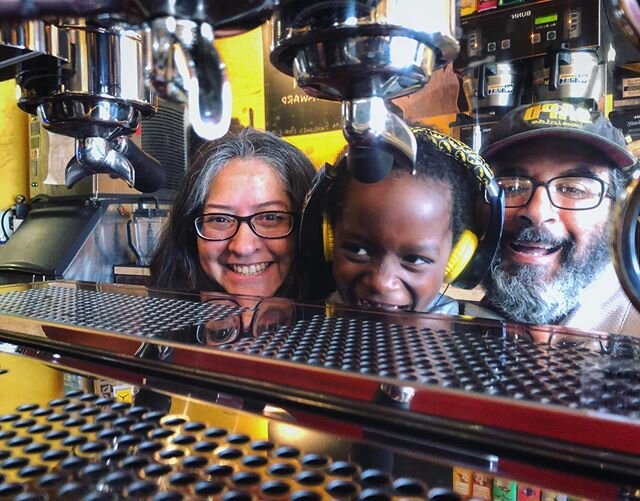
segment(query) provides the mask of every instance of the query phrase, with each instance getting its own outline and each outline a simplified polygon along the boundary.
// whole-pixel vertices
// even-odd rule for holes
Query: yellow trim
[[[452,250],[450,257],[445,268],[445,273],[444,280],[447,284],[453,282],[462,272],[471,260],[478,246],[478,237],[468,229],[463,232],[458,241]]]
[[[334,244],[334,237],[333,228],[332,228],[327,215],[323,214],[322,230],[323,234],[323,250],[325,261],[329,262],[333,260]]]

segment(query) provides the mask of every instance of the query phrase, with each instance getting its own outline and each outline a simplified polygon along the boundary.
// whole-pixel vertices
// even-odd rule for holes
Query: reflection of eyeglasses
[[[206,240],[215,241],[221,241],[233,238],[236,234],[242,222],[246,222],[254,233],[261,238],[276,239],[288,236],[293,230],[295,223],[295,214],[291,212],[279,211],[265,211],[244,217],[223,213],[208,213],[195,218],[194,223],[198,236]]]
[[[613,200],[613,195],[608,193],[608,184],[596,177],[582,176],[562,176],[553,178],[545,182],[541,182],[529,177],[519,176],[495,177],[498,186],[504,191],[506,208],[517,208],[526,206],[532,199],[536,189],[541,186],[545,187],[552,205],[558,208],[568,210],[588,210],[597,207],[602,201],[605,195]]]
[[[207,299],[206,302],[230,307],[229,314],[219,316],[197,326],[196,338],[200,344],[211,346],[218,346],[235,342],[247,337],[256,338],[263,333],[276,330],[295,321],[294,304],[289,300],[281,298],[272,298],[256,300],[254,305],[247,307],[242,306],[234,299],[227,297],[214,295]],[[243,318],[247,312],[250,316],[250,320]]]

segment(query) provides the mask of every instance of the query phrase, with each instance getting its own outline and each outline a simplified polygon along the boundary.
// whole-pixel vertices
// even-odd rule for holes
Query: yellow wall
[[[10,207],[15,201],[15,196],[19,194],[28,195],[28,115],[17,107],[16,102],[15,80],[0,82],[0,204],[0,211]]]

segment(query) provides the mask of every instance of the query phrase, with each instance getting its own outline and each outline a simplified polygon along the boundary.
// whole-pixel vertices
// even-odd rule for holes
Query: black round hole
[[[303,491],[298,491],[291,496],[292,501],[321,501],[321,496],[314,492],[301,490]]]
[[[216,495],[220,493],[224,490],[225,486],[223,483],[216,482],[210,481],[199,481],[194,487],[195,495],[202,496],[211,496]]]
[[[223,496],[222,500],[225,501],[251,501],[253,497],[249,494],[239,491],[231,491],[229,492]]]
[[[61,486],[58,491],[58,497],[68,497],[71,499],[79,499],[86,491],[86,487],[82,484],[78,482],[70,482]]]
[[[18,475],[23,478],[30,478],[40,476],[47,472],[48,468],[43,465],[28,465],[21,469]]]
[[[369,488],[364,490],[357,498],[361,501],[391,501],[392,497],[387,494],[382,490],[373,488]]]
[[[43,461],[58,461],[65,458],[69,455],[69,451],[58,449],[53,449],[44,453],[41,457]]]
[[[180,449],[166,449],[159,452],[159,456],[163,459],[170,459],[182,457],[185,455],[184,451]]]
[[[195,451],[200,452],[210,452],[214,450],[218,447],[218,444],[214,442],[208,441],[201,441],[199,442],[198,442],[193,446]]]
[[[132,477],[129,473],[122,471],[115,471],[115,472],[108,474],[104,479],[105,484],[114,489],[122,489],[132,481]]]
[[[295,473],[296,469],[292,464],[284,463],[275,463],[270,466],[268,471],[271,475],[278,476],[286,476],[291,475]]]
[[[171,416],[164,420],[163,420],[162,424],[165,426],[176,427],[174,426],[179,426],[187,422],[187,420],[181,417]]]
[[[244,434],[232,434],[227,437],[227,441],[232,444],[244,444],[249,442],[250,441],[250,437]]]
[[[23,486],[18,483],[4,483],[0,485],[0,497],[7,497],[14,496],[18,494],[23,491]]]
[[[311,486],[317,486],[322,484],[325,479],[324,475],[317,472],[309,471],[303,471],[296,477],[296,481],[300,484],[308,487]]]
[[[228,448],[220,451],[217,454],[219,458],[229,460],[236,459],[242,456],[243,454],[241,450],[232,448]]]
[[[168,473],[172,470],[170,466],[165,464],[153,464],[144,468],[144,475],[151,478],[158,477],[162,476]]]
[[[29,464],[29,459],[24,457],[10,457],[0,464],[0,468],[9,470],[10,469],[17,469],[22,468]]]
[[[326,491],[333,496],[340,497],[353,496],[357,491],[357,486],[353,482],[341,480],[335,480],[330,482],[326,487]]]
[[[297,448],[293,447],[285,446],[279,448],[275,451],[275,455],[278,457],[283,458],[295,458],[299,456],[300,452]]]
[[[138,447],[138,451],[143,454],[150,454],[159,450],[163,448],[162,443],[153,441],[146,441],[141,443]]]
[[[204,433],[205,437],[210,438],[218,438],[227,435],[228,431],[222,428],[212,427],[213,428],[208,428]]]
[[[136,481],[129,485],[127,490],[128,496],[133,497],[144,497],[152,495],[157,491],[157,486],[155,483],[147,481]]]
[[[327,457],[317,454],[306,454],[302,459],[302,464],[307,467],[322,467],[327,465],[329,461]]]
[[[189,456],[184,459],[182,465],[185,468],[189,468],[194,469],[201,468],[207,465],[209,461],[205,457],[201,456]]]
[[[337,476],[352,476],[357,473],[358,469],[354,464],[344,461],[337,461],[330,466],[328,470],[330,474]]]
[[[363,484],[368,487],[379,487],[389,485],[391,481],[389,475],[379,470],[373,469],[369,469],[362,472],[360,476],[360,479]]]
[[[256,451],[266,451],[271,450],[274,448],[274,444],[272,442],[266,441],[256,441],[251,443],[251,448]]]
[[[248,456],[243,459],[243,464],[246,466],[254,468],[260,467],[264,466],[268,462],[267,458],[260,456]]]
[[[427,494],[427,498],[431,501],[461,501],[462,498],[456,493],[446,488],[432,488]]]
[[[89,464],[80,471],[81,475],[93,481],[97,481],[109,471],[109,469],[105,465],[101,464]]]
[[[255,473],[251,472],[238,472],[231,477],[231,481],[236,485],[240,487],[247,487],[255,485],[259,483],[261,479],[259,475]]]
[[[121,465],[122,468],[136,470],[144,467],[149,464],[149,460],[146,456],[135,455],[126,458],[122,460]]]
[[[59,473],[48,473],[41,478],[38,483],[42,487],[47,488],[59,485],[63,483],[67,477]]]
[[[213,465],[208,468],[205,471],[207,474],[213,477],[226,477],[231,475],[234,471],[233,467],[226,465]]]
[[[186,434],[180,434],[176,436],[172,439],[172,443],[179,445],[188,445],[192,444],[196,442],[196,438],[192,435]]]
[[[198,478],[197,476],[191,473],[179,472],[172,474],[169,478],[169,483],[174,486],[178,487],[179,486],[186,486],[191,484],[195,482]]]
[[[290,487],[287,483],[279,481],[266,481],[261,486],[261,490],[264,495],[271,496],[282,496],[286,494],[290,491]]]
[[[176,433],[172,430],[165,428],[157,428],[149,433],[149,438],[152,439],[159,439],[166,438]]]
[[[408,478],[399,478],[393,483],[393,487],[398,496],[405,497],[424,497],[426,490],[425,486],[419,481],[414,479]]]

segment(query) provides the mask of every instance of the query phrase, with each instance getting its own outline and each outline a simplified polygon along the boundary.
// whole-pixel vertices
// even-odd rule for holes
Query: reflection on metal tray
[[[63,287],[50,287],[42,289],[32,289],[20,292],[11,292],[0,295],[0,314],[13,315],[95,329],[142,336],[155,335],[159,332],[178,329],[240,313],[245,309],[238,307],[159,297],[136,296]]]
[[[232,387],[285,400],[290,404],[321,405],[328,402],[355,418],[385,420],[395,426],[426,428],[438,426],[451,436],[461,433],[490,436],[510,447],[547,452],[555,459],[563,457],[563,448],[572,447],[572,462],[577,457],[592,467],[603,462],[616,463],[616,470],[627,473],[638,465],[640,447],[640,346],[635,339],[554,328],[530,327],[452,317],[415,314],[379,314],[346,308],[299,304],[281,299],[252,300],[215,294],[187,295],[127,286],[62,282],[53,282],[0,289],[0,317],[8,340],[11,332],[28,335],[36,332],[52,341],[100,350],[143,363],[138,357],[169,367],[194,369],[224,390]],[[607,433],[592,433],[599,427],[606,427]]]

